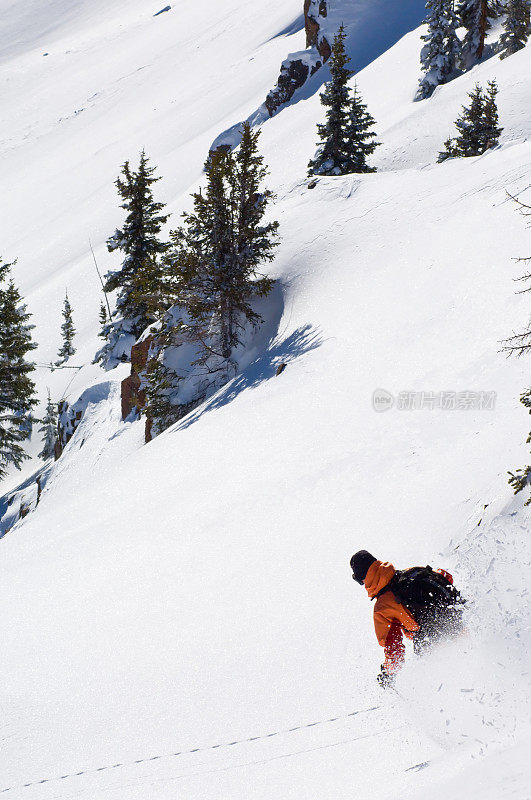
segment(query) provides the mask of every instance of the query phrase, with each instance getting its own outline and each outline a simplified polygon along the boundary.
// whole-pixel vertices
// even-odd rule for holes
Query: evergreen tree
[[[430,11],[425,21],[429,29],[421,38],[425,43],[422,49],[420,58],[422,69],[424,73],[420,80],[416,99],[423,99],[429,97],[437,86],[444,83],[455,73],[459,59],[461,44],[456,32],[460,24],[453,6],[453,0],[427,0],[426,7]]]
[[[107,327],[109,320],[107,309],[105,302],[102,300],[100,304],[99,320],[101,328],[100,331],[99,336],[104,339],[107,339]]]
[[[253,132],[246,122],[237,155],[217,150],[206,164],[207,182],[206,193],[194,194],[194,212],[184,215],[184,226],[172,234],[172,250],[168,259],[174,273],[178,276],[177,295],[190,320],[190,329],[203,348],[205,362],[213,355],[228,362],[234,349],[241,344],[241,334],[247,322],[256,325],[263,320],[251,307],[253,297],[268,295],[273,282],[257,272],[259,265],[272,260],[278,226],[277,222],[262,223],[273,194],[268,190],[260,192],[260,186],[267,173],[257,147],[259,132]]]
[[[150,351],[145,372],[142,377],[142,383],[146,399],[145,408],[146,416],[151,422],[150,435],[154,437],[173,424],[181,416],[179,406],[172,403],[172,398],[178,391],[180,382],[183,377],[165,363],[165,355],[172,348],[177,347],[186,340],[186,331],[181,321],[169,313],[164,319],[161,328],[154,338]]]
[[[508,0],[506,8],[506,17],[503,24],[504,30],[500,38],[499,45],[500,58],[503,59],[515,53],[524,48],[528,39],[531,27],[530,16],[530,0]]]
[[[321,103],[327,108],[326,117],[326,123],[317,125],[318,134],[321,144],[314,158],[308,163],[308,175],[339,175],[348,173],[347,165],[349,158],[347,139],[347,132],[350,122],[351,101],[348,82],[355,73],[347,67],[350,61],[346,53],[345,47],[346,33],[342,25],[334,39],[332,47],[332,53],[328,63],[331,75],[331,81],[325,85],[325,91],[320,95]]]
[[[491,27],[491,21],[499,16],[503,10],[503,3],[499,0],[462,0],[458,8],[458,13],[462,23],[466,30],[465,36],[462,43],[462,68],[467,69],[483,57],[486,35]]]
[[[483,152],[497,145],[503,130],[499,125],[499,118],[496,100],[498,89],[495,79],[487,84],[487,90],[484,96],[484,100],[482,122],[482,129],[480,137],[480,145]]]
[[[488,84],[488,88],[486,94],[479,85],[468,95],[471,101],[469,107],[464,106],[462,114],[455,123],[458,130],[458,136],[449,139],[445,142],[444,149],[439,155],[438,159],[439,163],[451,157],[468,157],[481,155],[488,149],[497,145],[503,129],[498,126],[498,115],[496,102],[497,88],[496,83],[493,81]]]
[[[368,111],[356,87],[351,91],[348,83],[354,72],[347,67],[350,61],[345,50],[346,33],[342,25],[334,40],[331,57],[329,61],[332,81],[325,85],[325,89],[321,96],[321,102],[328,109],[326,113],[326,123],[318,125],[318,135],[322,143],[313,159],[308,164],[308,175],[341,175],[345,174],[375,172],[375,168],[369,167],[366,161],[367,157],[372,154],[378,145],[375,139],[376,134],[371,130],[375,121]]]
[[[67,294],[66,292],[62,314],[64,321],[61,327],[63,343],[58,353],[58,361],[56,362],[56,366],[60,366],[66,361],[76,352],[73,344],[73,340],[76,333],[72,318],[72,308]]]
[[[156,255],[146,257],[139,266],[135,276],[134,284],[130,297],[131,301],[142,305],[145,309],[145,316],[148,324],[156,320],[170,306],[165,290],[165,277],[164,266],[161,259]]]
[[[167,349],[186,342],[194,344],[199,355],[194,365],[200,368],[203,379],[201,392],[222,385],[235,374],[234,351],[244,343],[244,334],[248,327],[258,327],[263,320],[251,305],[254,298],[268,295],[274,282],[259,272],[261,265],[272,260],[277,236],[278,222],[263,220],[273,196],[270,191],[261,187],[267,172],[258,149],[259,132],[253,132],[249,125],[245,123],[239,149],[236,154],[217,150],[205,164],[207,180],[206,191],[193,194],[193,210],[183,215],[183,225],[171,234],[171,247],[164,259],[164,297],[175,306],[162,318],[160,334],[156,335],[147,379],[148,411],[153,418],[171,420],[171,404],[169,400],[182,376],[178,376],[168,368],[164,358]]]
[[[43,424],[39,430],[43,435],[43,448],[38,457],[46,461],[55,457],[55,447],[57,439],[57,412],[55,404],[52,403],[49,388],[45,416],[42,422]]]
[[[108,345],[97,354],[96,359],[108,365],[113,356],[112,351],[121,340],[132,343],[149,324],[148,305],[142,296],[137,281],[140,275],[145,282],[147,269],[157,264],[157,257],[165,252],[167,246],[159,238],[159,234],[169,215],[163,213],[164,204],[154,201],[152,187],[160,178],[154,176],[155,168],[150,166],[146,153],[141,151],[138,171],[131,170],[129,161],[123,165],[121,174],[116,181],[118,192],[123,201],[122,207],[127,213],[125,223],[107,242],[109,252],[120,251],[125,255],[120,269],[106,274],[105,292],[118,290],[114,322],[109,322],[107,331]],[[122,358],[127,356],[127,346],[122,353]]]
[[[347,129],[348,155],[346,166],[348,173],[366,173],[375,172],[376,168],[368,165],[366,160],[375,150],[380,143],[376,141],[376,133],[371,130],[375,123],[374,119],[370,114],[362,100],[357,88],[355,87],[352,96]]]
[[[30,316],[21,300],[20,294],[10,276],[10,264],[5,264],[0,261],[0,479],[5,476],[8,466],[13,465],[19,469],[23,461],[28,457],[20,444],[31,436],[32,420],[31,410],[35,404],[35,387],[30,375],[35,368],[34,364],[26,360],[27,354],[37,346],[30,340],[33,326],[29,322]]]

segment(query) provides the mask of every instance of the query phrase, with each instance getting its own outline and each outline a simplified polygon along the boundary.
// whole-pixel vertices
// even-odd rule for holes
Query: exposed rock
[[[328,13],[327,0],[304,0],[304,12],[307,50],[299,53],[292,54],[281,66],[280,74],[276,85],[269,93],[265,101],[265,105],[269,116],[273,116],[282,105],[290,101],[297,89],[303,86],[309,77],[315,73],[329,58],[331,54],[331,47],[329,41],[321,32],[321,20],[327,17]]]
[[[265,104],[270,116],[273,116],[276,111],[280,106],[289,101],[297,89],[304,85],[310,73],[310,68],[309,64],[305,63],[300,59],[283,62],[281,70],[276,86],[271,90],[266,99]]]
[[[55,461],[60,457],[66,445],[70,440],[74,434],[83,416],[83,410],[76,408],[76,405],[70,407],[67,401],[61,401],[58,406],[58,437],[55,448]]]
[[[315,18],[310,13],[311,0],[305,0],[304,5],[305,30],[306,32],[306,46],[307,48],[318,45],[317,44],[319,29],[319,24]]]
[[[146,399],[146,395],[145,390],[141,388],[142,384],[140,376],[146,367],[150,349],[153,339],[151,335],[134,345],[131,350],[131,374],[121,382],[121,399],[122,419],[125,420],[133,410],[140,414],[145,407]]]
[[[320,0],[319,4],[314,0],[305,0],[304,5],[304,11],[306,38],[306,48],[316,47],[319,53],[326,62],[330,56],[331,52],[329,43],[325,37],[319,36],[321,28],[319,19],[325,19],[328,15],[327,0]]]

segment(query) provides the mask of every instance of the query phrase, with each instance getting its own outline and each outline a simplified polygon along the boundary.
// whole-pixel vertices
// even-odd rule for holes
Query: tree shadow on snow
[[[205,413],[222,407],[231,402],[244,391],[255,388],[262,383],[276,376],[278,368],[283,364],[287,366],[298,358],[316,349],[322,344],[323,340],[319,330],[310,323],[297,329],[287,337],[281,340],[275,339],[264,353],[253,362],[229,383],[173,427],[172,431],[179,431],[188,428],[200,419]]]

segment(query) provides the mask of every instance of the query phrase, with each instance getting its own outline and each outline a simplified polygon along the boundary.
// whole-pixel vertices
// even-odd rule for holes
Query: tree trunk
[[[231,353],[231,348],[232,334],[231,327],[230,298],[224,294],[221,296],[220,309],[220,324],[221,346],[221,354],[224,359],[230,359]]]
[[[487,31],[488,19],[488,8],[487,6],[488,0],[481,0],[481,7],[479,23],[479,41],[476,56],[478,60],[481,59],[484,51],[485,40]]]

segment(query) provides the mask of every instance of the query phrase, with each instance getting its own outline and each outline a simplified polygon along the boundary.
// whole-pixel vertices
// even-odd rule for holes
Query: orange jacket
[[[389,674],[396,672],[401,666],[404,660],[405,649],[402,639],[402,633],[410,639],[420,627],[403,605],[397,602],[392,592],[388,591],[381,594],[376,601],[374,609],[374,622],[376,634],[379,644],[384,647],[385,659],[384,667]],[[395,573],[394,565],[377,560],[369,568],[364,583],[368,594],[371,599],[389,584]]]

